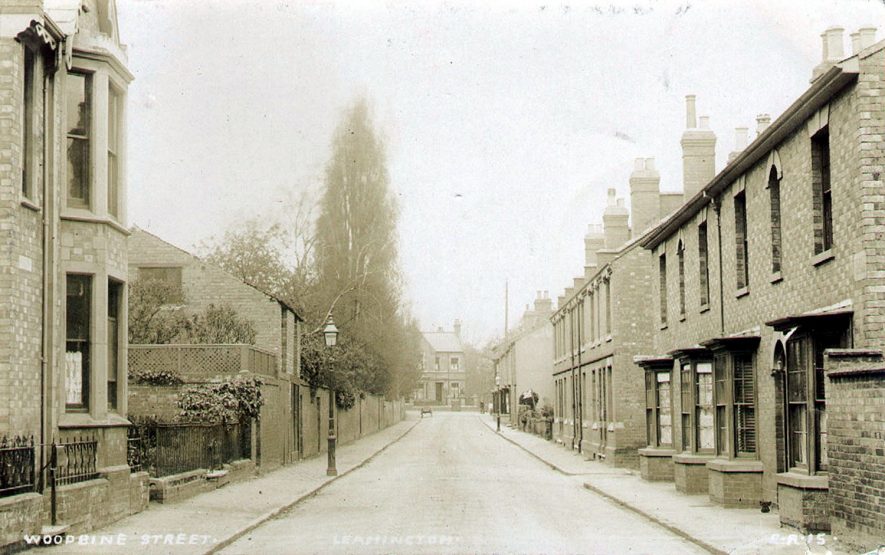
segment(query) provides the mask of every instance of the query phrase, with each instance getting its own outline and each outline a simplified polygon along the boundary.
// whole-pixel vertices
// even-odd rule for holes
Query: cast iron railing
[[[130,467],[146,470],[154,477],[161,477],[201,469],[216,469],[227,463],[237,460],[251,458],[251,426],[249,422],[230,425],[190,423],[178,423],[170,424],[152,423],[134,427],[130,433],[130,450],[128,459]]]
[[[52,463],[55,468],[55,484],[60,485],[66,485],[98,478],[97,465],[97,440],[90,437],[68,438],[60,443],[53,443]]]
[[[27,437],[15,436],[11,438],[4,436],[0,440],[0,497],[6,497],[35,490],[35,447],[33,437]]]

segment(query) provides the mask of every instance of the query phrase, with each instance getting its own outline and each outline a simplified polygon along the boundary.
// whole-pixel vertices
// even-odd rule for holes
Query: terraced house
[[[61,523],[76,531],[95,527],[142,509],[147,503],[146,474],[131,472],[127,462],[126,320],[127,316],[126,116],[126,89],[132,77],[126,68],[126,51],[118,35],[115,4],[112,0],[1,0],[0,7],[0,225],[4,236],[0,256],[0,405],[1,505],[0,546],[21,540],[23,533],[39,532],[43,524]],[[52,504],[45,468],[51,463],[57,467],[57,502]]]
[[[643,477],[672,480],[685,492],[708,492],[711,499],[727,506],[776,504],[782,522],[808,530],[832,530],[838,535],[871,539],[885,535],[881,513],[883,494],[881,408],[885,311],[885,141],[885,42],[874,43],[875,29],[865,27],[852,34],[853,55],[844,57],[843,29],[831,28],[823,36],[824,54],[808,89],[772,123],[760,116],[757,137],[714,176],[712,166],[686,164],[686,204],[639,242],[652,254],[652,293],[656,306],[652,349],[636,360],[646,368],[646,407],[649,447],[641,451]],[[712,160],[714,143],[704,142],[694,118],[694,99],[690,97],[683,146],[698,147]]]
[[[551,318],[554,326],[554,349],[555,419],[553,432],[556,440],[579,451],[587,458],[601,460],[617,466],[638,467],[637,450],[647,443],[642,398],[642,369],[633,362],[634,355],[650,347],[652,336],[650,255],[639,243],[640,239],[655,224],[681,204],[682,194],[660,192],[660,177],[652,159],[638,159],[629,179],[633,211],[632,228],[628,225],[629,214],[613,188],[609,190],[602,228],[591,225],[585,239],[585,273],[558,299],[558,308]]]

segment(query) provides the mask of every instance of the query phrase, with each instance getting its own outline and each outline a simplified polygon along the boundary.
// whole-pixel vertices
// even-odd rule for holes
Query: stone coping
[[[878,374],[885,374],[885,366],[881,365],[868,367],[860,367],[831,370],[826,373],[827,376],[833,378],[867,375]]]
[[[58,426],[61,429],[98,428],[123,427],[128,427],[132,425],[129,420],[116,414],[109,414],[103,419],[95,419],[89,413],[81,412],[71,412],[60,415]]]
[[[712,454],[686,453],[680,453],[673,456],[673,463],[687,465],[704,465],[711,460],[715,456]]]
[[[777,484],[804,490],[828,490],[828,476],[824,475],[811,475],[800,472],[788,471],[790,472],[780,473],[776,475]]]
[[[638,450],[639,456],[650,457],[673,457],[676,453],[674,449],[664,448],[647,447]]]
[[[23,503],[27,503],[38,499],[42,499],[43,495],[39,493],[33,492],[25,492],[5,497],[0,497],[0,510],[4,511],[8,510],[15,511],[18,504]]]
[[[726,473],[762,473],[764,469],[763,463],[757,460],[725,459],[719,458],[707,461],[706,466],[710,470]]]

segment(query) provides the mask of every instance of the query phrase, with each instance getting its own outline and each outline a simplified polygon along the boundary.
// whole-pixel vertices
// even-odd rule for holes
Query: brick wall
[[[881,351],[860,351],[836,353],[828,351],[826,370],[828,376],[827,395],[829,474],[829,492],[832,505],[831,527],[834,535],[865,550],[877,547],[885,536],[885,521],[882,517],[882,508],[885,504],[885,425],[882,420],[885,413],[885,366]]]

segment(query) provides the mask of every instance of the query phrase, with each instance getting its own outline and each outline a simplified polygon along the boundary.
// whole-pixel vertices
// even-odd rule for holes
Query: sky
[[[511,327],[539,291],[547,290],[554,301],[584,268],[583,240],[588,224],[601,223],[608,187],[629,203],[628,181],[635,157],[655,157],[663,191],[682,191],[680,137],[685,125],[685,94],[696,94],[698,115],[708,115],[717,138],[717,172],[734,146],[734,128],[749,127],[753,138],[757,113],[779,114],[808,87],[812,69],[821,59],[821,33],[831,25],[845,28],[845,55],[852,53],[848,35],[862,25],[885,23],[885,0],[597,1],[553,4],[541,1],[449,2],[222,0],[117,0],[121,41],[128,45],[129,67],[135,78],[127,94],[129,221],[189,251],[251,220],[282,222],[300,191],[320,191],[334,130],[346,109],[360,96],[368,99],[377,131],[385,142],[391,186],[399,205],[399,254],[409,308],[428,332],[462,320],[462,336],[477,345],[503,333],[506,283]]]

